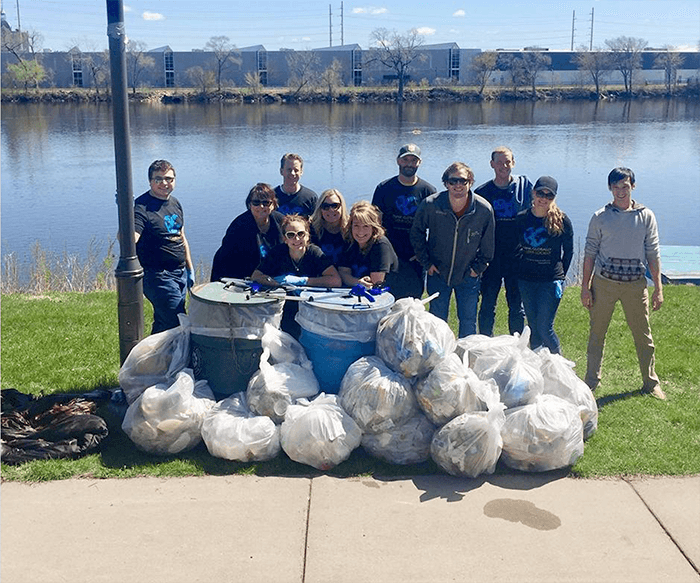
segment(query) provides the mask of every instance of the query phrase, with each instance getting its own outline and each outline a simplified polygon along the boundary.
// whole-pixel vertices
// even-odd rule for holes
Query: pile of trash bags
[[[374,457],[393,464],[414,464],[432,460],[451,475],[471,477],[493,473],[499,460],[509,467],[524,471],[546,471],[569,466],[583,454],[584,442],[596,431],[598,410],[590,389],[574,374],[573,363],[544,349],[529,350],[529,328],[521,335],[490,337],[475,335],[458,340],[445,322],[430,314],[422,301],[410,298],[398,300],[377,325],[376,355],[359,358],[345,372],[337,395],[322,393],[303,348],[293,337],[265,323],[259,369],[251,378],[246,389],[217,402],[204,380],[195,381],[187,361],[187,325],[147,338],[134,349],[125,362],[118,376],[130,404],[122,428],[140,449],[156,454],[171,454],[190,449],[203,440],[211,456],[241,462],[270,460],[283,451],[293,460],[325,471],[345,461],[358,446]]]

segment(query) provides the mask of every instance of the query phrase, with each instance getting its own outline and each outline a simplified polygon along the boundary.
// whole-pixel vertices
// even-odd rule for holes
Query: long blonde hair
[[[564,215],[563,211],[557,206],[555,201],[553,199],[544,218],[544,223],[548,233],[553,236],[558,236],[562,234],[564,229],[564,225],[563,221]]]
[[[380,209],[376,206],[367,201],[359,201],[354,203],[351,209],[348,222],[344,234],[344,238],[351,243],[355,242],[352,232],[353,220],[358,219],[363,223],[372,227],[373,231],[373,235],[363,251],[363,253],[367,253],[374,243],[385,234],[385,230],[382,225],[382,214]]]
[[[322,214],[322,205],[326,200],[329,197],[333,195],[337,196],[340,202],[341,219],[340,217],[341,234],[345,232],[349,219],[349,217],[345,200],[342,194],[339,190],[331,188],[323,191],[318,201],[315,209],[310,219],[311,225],[316,236],[320,239],[323,235],[325,231],[324,220]]]

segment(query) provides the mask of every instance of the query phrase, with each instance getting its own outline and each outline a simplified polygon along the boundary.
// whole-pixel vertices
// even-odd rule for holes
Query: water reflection
[[[419,174],[437,186],[444,168],[455,159],[465,161],[475,170],[477,184],[492,178],[488,155],[495,145],[507,144],[515,151],[516,171],[534,178],[548,173],[560,180],[560,204],[572,219],[577,239],[583,237],[590,214],[609,200],[605,179],[611,167],[622,164],[632,167],[638,175],[637,196],[656,211],[664,244],[699,244],[700,207],[697,202],[700,179],[700,103],[663,99],[633,101],[433,103],[375,104],[266,105],[194,104],[130,105],[131,146],[135,196],[147,189],[146,170],[152,159],[167,158],[177,166],[179,197],[185,209],[188,235],[195,255],[209,262],[230,220],[243,210],[243,200],[250,186],[258,181],[279,184],[279,159],[286,150],[300,153],[306,162],[302,182],[318,192],[330,187],[341,189],[350,203],[370,196],[378,182],[396,173],[395,157],[400,145],[411,140],[419,144],[425,156]],[[85,251],[91,238],[113,238],[117,223],[111,108],[104,104],[9,104],[2,107],[2,250],[27,255],[35,239],[52,250]]]

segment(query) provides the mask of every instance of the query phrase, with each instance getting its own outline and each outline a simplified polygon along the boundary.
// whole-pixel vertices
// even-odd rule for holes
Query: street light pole
[[[120,253],[120,257],[115,273],[117,285],[120,353],[120,362],[123,363],[131,350],[143,337],[144,324],[143,305],[143,269],[140,264],[136,252],[130,148],[130,139],[126,74],[126,36],[124,24],[123,0],[107,0],[108,31],[110,60],[115,156]]]

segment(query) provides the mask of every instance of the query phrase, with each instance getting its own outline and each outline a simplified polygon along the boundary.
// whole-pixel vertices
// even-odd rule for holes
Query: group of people
[[[300,183],[304,162],[298,154],[286,153],[279,164],[282,184],[273,189],[268,183],[256,183],[246,197],[246,210],[231,222],[214,257],[211,275],[212,282],[226,278],[249,279],[271,288],[289,286],[389,288],[396,298],[421,298],[426,290],[431,297],[430,312],[447,321],[451,298],[454,292],[460,337],[478,333],[492,336],[500,288],[505,287],[509,333],[522,333],[527,319],[531,348],[546,347],[553,353],[562,352],[554,321],[573,256],[573,228],[570,220],[557,204],[558,182],[551,176],[541,176],[535,183],[512,172],[516,162],[510,148],[498,147],[490,154],[494,178],[474,189],[474,173],[464,162],[453,162],[442,174],[442,192],[417,175],[422,159],[419,146],[406,143],[397,154],[398,175],[378,184],[371,201],[358,201],[349,209],[340,190],[326,189],[320,196]],[[604,341],[616,302],[620,299],[634,338],[643,379],[643,390],[664,399],[654,367],[654,346],[649,327],[646,265],[655,285],[651,306],[657,311],[663,302],[657,225],[653,212],[630,197],[636,181],[631,169],[619,167],[610,172],[607,183],[614,199],[592,217],[586,238],[581,302],[591,312],[586,383],[594,390],[600,381]],[[178,325],[177,314],[184,312],[185,291],[194,283],[191,255],[185,234],[182,207],[172,194],[175,187],[175,170],[169,162],[157,159],[149,169],[150,190],[136,199],[135,224],[138,256],[144,269],[144,293],[154,307],[153,334]],[[296,302],[286,302],[281,328],[297,337],[300,329],[294,319]]]

